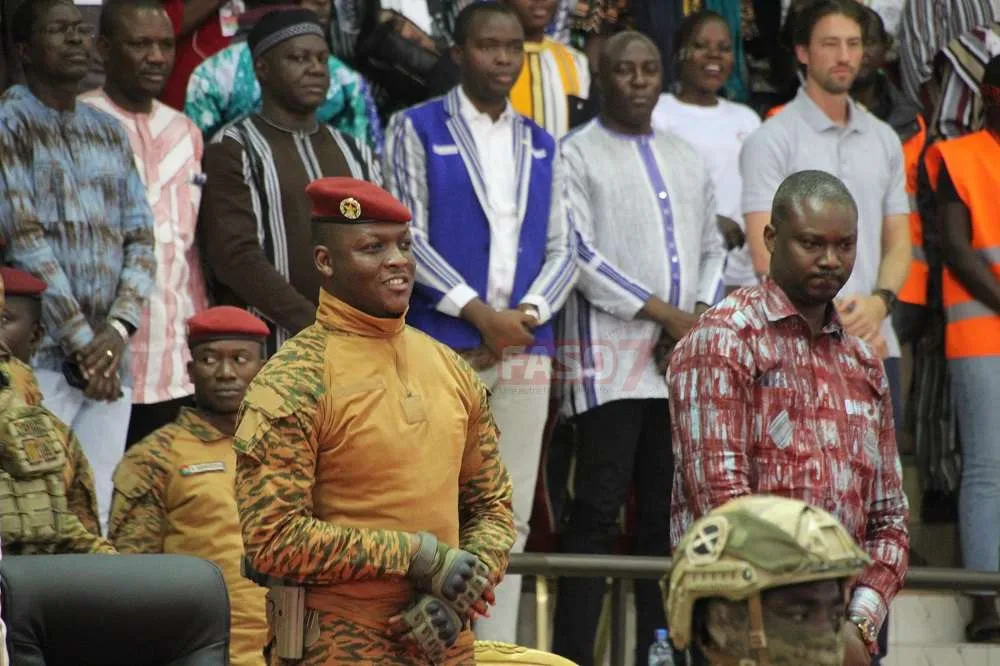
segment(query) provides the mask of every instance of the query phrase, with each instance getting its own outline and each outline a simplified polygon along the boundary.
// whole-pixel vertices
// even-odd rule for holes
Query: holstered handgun
[[[275,655],[283,659],[301,660],[303,656],[306,629],[305,588],[280,578],[275,578],[255,571],[245,557],[241,564],[241,572],[244,577],[267,589],[267,615],[275,640]]]

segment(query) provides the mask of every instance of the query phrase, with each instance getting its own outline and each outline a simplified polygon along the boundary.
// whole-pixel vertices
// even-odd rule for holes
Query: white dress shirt
[[[545,324],[563,306],[577,278],[576,240],[571,230],[563,194],[565,186],[563,160],[559,153],[549,156],[545,144],[536,147],[530,126],[508,106],[496,123],[486,116],[478,123],[479,113],[457,86],[440,101],[432,101],[427,104],[442,104],[451,122],[462,122],[461,133],[473,135],[459,145],[455,143],[432,144],[416,130],[413,115],[407,111],[396,114],[390,124],[384,157],[387,189],[407,205],[413,216],[412,226],[417,283],[442,294],[435,308],[445,315],[460,317],[462,309],[474,298],[481,297],[489,306],[501,309],[529,305],[537,309],[538,323]],[[490,244],[486,287],[480,295],[431,245],[428,238],[430,192],[427,173],[427,152],[465,160],[459,153],[476,152],[472,166],[463,164],[482,185],[475,193],[490,226]],[[522,298],[513,304],[511,297],[520,248],[519,241],[525,210],[517,204],[517,189],[528,186],[517,172],[515,137],[531,144],[532,160],[551,159],[551,189],[545,243],[545,261]],[[524,163],[528,177],[530,181],[538,173]],[[455,219],[437,224],[462,224],[465,220]],[[511,219],[510,210],[516,206],[520,211]]]
[[[490,223],[490,254],[488,276],[487,303],[496,310],[508,309],[513,288],[517,261],[520,221],[517,214],[517,203],[516,168],[513,143],[515,112],[509,102],[496,122],[487,114],[478,110],[463,91],[459,90],[460,112],[473,136],[481,165],[486,165],[488,208],[485,212]]]

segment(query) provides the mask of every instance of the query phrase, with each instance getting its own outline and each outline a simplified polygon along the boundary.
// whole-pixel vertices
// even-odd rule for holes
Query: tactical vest
[[[71,515],[67,507],[64,473],[67,463],[67,455],[48,414],[42,407],[29,405],[13,390],[7,371],[0,370],[3,385],[0,389],[0,538],[4,544],[51,544],[67,531]]]

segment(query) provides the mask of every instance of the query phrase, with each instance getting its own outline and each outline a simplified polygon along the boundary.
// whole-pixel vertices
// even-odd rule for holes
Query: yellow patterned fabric
[[[234,482],[236,456],[231,439],[205,420],[196,410],[184,409],[174,422],[158,430],[128,450],[114,474],[115,489],[109,523],[109,537],[121,553],[189,554],[211,561],[222,571],[229,592],[231,619],[230,662],[233,666],[261,666],[264,662],[263,652],[267,638],[267,624],[265,616],[265,589],[242,577],[240,569],[243,547],[235,497]]]
[[[569,104],[566,96],[572,95],[584,99],[588,97],[590,86],[590,72],[586,56],[577,50],[546,37],[541,43],[525,43],[525,55],[522,70],[510,94],[510,101],[516,111],[531,119],[558,139],[569,131]]]
[[[505,572],[514,536],[510,478],[497,453],[498,432],[489,408],[487,391],[473,369],[452,351],[398,319],[380,319],[364,314],[322,291],[317,322],[283,345],[251,384],[243,406],[235,440],[237,455],[236,491],[246,552],[256,571],[309,584],[305,606],[319,614],[320,635],[307,646],[302,666],[350,663],[424,664],[387,633],[388,619],[410,605],[415,592],[405,576],[412,556],[409,534],[427,530],[443,542],[475,553],[498,579]],[[472,634],[465,631],[447,656],[446,665],[474,662]]]
[[[476,664],[480,665],[501,664],[519,664],[523,666],[576,666],[575,662],[554,654],[516,645],[493,641],[477,641],[475,645]]]

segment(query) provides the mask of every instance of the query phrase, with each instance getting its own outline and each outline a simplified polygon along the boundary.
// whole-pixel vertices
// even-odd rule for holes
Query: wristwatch
[[[534,318],[536,322],[540,322],[540,314],[539,310],[536,306],[528,304],[523,304],[523,311],[530,316]]]
[[[897,296],[892,290],[883,288],[875,289],[872,294],[881,298],[885,304],[886,310],[886,316],[891,315],[895,307],[897,300]]]
[[[857,626],[861,634],[862,639],[867,646],[872,646],[878,641],[878,629],[870,619],[857,615],[853,615],[849,617],[849,621],[856,626]]]
[[[130,332],[127,326],[120,320],[112,318],[108,320],[108,324],[116,331],[125,343],[128,343],[130,339]]]

